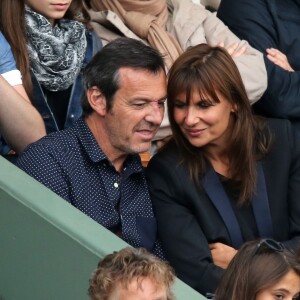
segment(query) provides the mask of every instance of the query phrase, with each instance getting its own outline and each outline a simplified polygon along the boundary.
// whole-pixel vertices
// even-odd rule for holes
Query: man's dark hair
[[[90,88],[94,86],[98,87],[103,95],[105,96],[107,103],[107,110],[111,108],[113,99],[116,92],[119,88],[119,69],[126,67],[134,69],[139,69],[146,70],[152,73],[159,73],[160,71],[164,71],[164,62],[162,57],[158,51],[146,45],[140,41],[128,38],[118,38],[108,44],[99,51],[88,64],[84,70],[83,75],[83,83],[85,91],[82,97],[82,106],[84,115],[86,116],[94,112],[89,103],[85,92]]]

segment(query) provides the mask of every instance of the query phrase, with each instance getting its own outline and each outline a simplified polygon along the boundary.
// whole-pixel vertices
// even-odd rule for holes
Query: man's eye
[[[148,103],[144,102],[137,102],[132,104],[134,105],[132,106],[138,107],[142,107],[146,105]]]

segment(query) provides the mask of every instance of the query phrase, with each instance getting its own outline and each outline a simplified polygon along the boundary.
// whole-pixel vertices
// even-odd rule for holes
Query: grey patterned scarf
[[[28,41],[27,45],[31,68],[38,80],[47,90],[54,91],[59,91],[64,90],[73,84],[81,68],[85,54],[87,43],[85,33],[85,26],[81,23],[77,21],[65,19],[60,20],[53,28],[47,19],[43,16],[33,11],[26,5],[25,12],[25,16],[27,28],[27,37]]]

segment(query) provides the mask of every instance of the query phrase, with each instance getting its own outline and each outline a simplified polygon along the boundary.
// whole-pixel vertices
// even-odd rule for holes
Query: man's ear
[[[95,112],[101,116],[105,116],[106,112],[106,99],[99,88],[95,86],[89,88],[86,93],[87,93],[87,98],[90,104],[90,105]]]

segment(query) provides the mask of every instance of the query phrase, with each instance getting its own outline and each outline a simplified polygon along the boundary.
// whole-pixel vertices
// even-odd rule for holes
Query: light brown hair
[[[107,255],[104,259],[99,262],[98,267],[90,280],[90,285],[88,291],[91,300],[108,300],[110,296],[118,284],[121,284],[125,289],[135,279],[150,278],[159,287],[165,287],[167,292],[167,300],[174,300],[171,290],[171,286],[175,280],[175,276],[173,270],[169,265],[153,255],[149,253],[144,249],[127,247],[117,252]]]

